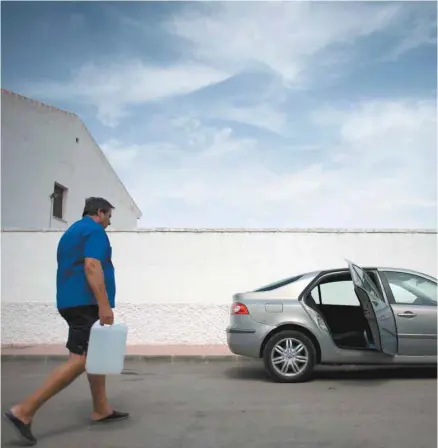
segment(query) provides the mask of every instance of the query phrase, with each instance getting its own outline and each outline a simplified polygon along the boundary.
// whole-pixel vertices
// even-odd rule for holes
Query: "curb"
[[[237,363],[254,361],[253,359],[237,355],[137,355],[129,354],[125,356],[125,361],[129,361],[151,363],[201,363],[224,362],[232,362]],[[1,362],[16,362],[29,361],[47,363],[53,361],[65,361],[69,356],[60,354],[52,355],[42,355],[38,354],[34,355],[19,355],[5,354],[1,356]]]

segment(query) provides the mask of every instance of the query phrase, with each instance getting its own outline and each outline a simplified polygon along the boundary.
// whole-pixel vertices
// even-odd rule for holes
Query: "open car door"
[[[388,355],[392,356],[397,354],[398,346],[398,340],[395,319],[391,307],[385,301],[371,279],[362,268],[347,260],[347,261],[354,285],[355,292],[363,307],[365,316],[369,323],[376,348],[380,351]]]

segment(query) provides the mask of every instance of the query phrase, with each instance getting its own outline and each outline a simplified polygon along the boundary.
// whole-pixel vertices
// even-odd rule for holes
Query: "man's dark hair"
[[[97,197],[91,197],[86,199],[82,217],[89,216],[94,216],[98,214],[99,210],[105,213],[107,213],[116,208],[110,204],[106,199]]]

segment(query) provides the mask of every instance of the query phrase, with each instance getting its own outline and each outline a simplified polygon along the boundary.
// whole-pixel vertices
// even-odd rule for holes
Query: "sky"
[[[143,213],[139,227],[282,228],[437,228],[437,133],[436,128],[437,52],[436,3],[430,2],[108,2],[33,2],[1,2],[2,87],[78,114],[106,154]]]

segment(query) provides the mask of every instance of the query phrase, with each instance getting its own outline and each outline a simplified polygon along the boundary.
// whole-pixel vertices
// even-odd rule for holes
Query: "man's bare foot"
[[[120,412],[113,410],[110,411],[104,415],[93,412],[92,416],[91,417],[91,421],[93,424],[96,423],[105,423],[114,422],[122,420],[129,418],[129,413]]]
[[[96,412],[94,411],[91,415],[91,420],[93,421],[97,421],[107,417],[108,415],[112,414],[113,410],[114,409],[109,408],[102,412]]]
[[[10,411],[14,416],[25,424],[31,424],[32,422],[33,417],[28,414],[20,405],[16,405],[11,408]]]

